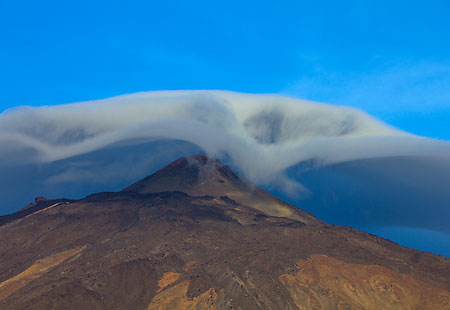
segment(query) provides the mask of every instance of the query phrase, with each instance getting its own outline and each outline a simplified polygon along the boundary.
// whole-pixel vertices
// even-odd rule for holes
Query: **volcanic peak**
[[[192,196],[212,196],[219,200],[228,199],[244,206],[256,209],[270,216],[283,217],[294,219],[306,224],[318,224],[322,222],[307,212],[284,202],[267,192],[256,186],[239,175],[218,160],[209,158],[204,155],[196,155],[189,157],[184,157],[179,159],[153,174],[124,189],[123,191],[136,192],[142,194],[156,193],[170,191],[176,191],[183,192]]]

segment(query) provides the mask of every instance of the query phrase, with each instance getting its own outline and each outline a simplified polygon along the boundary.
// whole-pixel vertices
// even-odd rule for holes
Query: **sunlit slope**
[[[206,156],[200,155],[180,159],[169,165],[152,175],[126,188],[124,191],[133,191],[144,194],[172,191],[178,191],[186,193],[193,196],[212,196],[216,199],[222,200],[254,208],[267,214],[272,216],[292,218],[300,221],[304,223],[319,223],[320,221],[310,214],[284,202],[246,180],[218,161],[214,160],[209,160]]]

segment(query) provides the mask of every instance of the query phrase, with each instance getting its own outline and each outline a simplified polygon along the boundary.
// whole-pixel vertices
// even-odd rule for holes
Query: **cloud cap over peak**
[[[177,158],[202,152],[222,160],[254,183],[264,187],[328,222],[363,227],[386,225],[413,227],[447,232],[450,200],[446,186],[450,172],[450,143],[416,136],[396,129],[355,108],[325,104],[276,95],[259,95],[220,91],[159,91],[132,94],[100,100],[54,106],[20,107],[0,113],[0,194],[2,198],[1,213],[11,212],[24,206],[38,196],[80,198],[93,192],[119,190],[154,172]]]
[[[331,105],[275,95],[255,95],[221,91],[159,91],[131,94],[100,100],[54,106],[32,107],[21,107],[6,111],[0,115],[0,158],[4,163],[12,161],[35,162],[51,162],[95,151],[118,144],[130,144],[161,139],[183,140],[196,145],[211,156],[227,154],[232,162],[252,180],[258,182],[272,178],[290,166],[302,161],[313,159],[323,163],[332,163],[361,158],[401,155],[440,155],[441,151],[450,149],[448,143],[417,137],[391,127],[354,108]]]

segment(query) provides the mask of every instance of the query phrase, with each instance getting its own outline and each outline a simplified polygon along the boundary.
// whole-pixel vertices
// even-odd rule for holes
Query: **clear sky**
[[[450,140],[450,1],[262,1],[85,1],[58,1],[2,0],[0,4],[0,111],[19,105],[50,105],[102,98],[131,92],[168,89],[221,89],[255,93],[280,93],[308,99],[358,107],[393,125],[416,134]]]

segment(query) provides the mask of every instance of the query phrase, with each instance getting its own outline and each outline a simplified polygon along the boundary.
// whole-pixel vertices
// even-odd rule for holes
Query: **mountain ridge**
[[[11,309],[232,309],[308,309],[450,309],[450,258],[402,247],[388,240],[349,227],[332,225],[311,218],[309,222],[287,217],[273,216],[251,206],[251,197],[261,198],[245,191],[246,204],[227,195],[230,188],[236,191],[242,178],[220,174],[208,176],[208,182],[198,182],[200,170],[188,165],[187,158],[181,160],[119,192],[107,192],[90,195],[82,199],[40,202],[24,216],[11,219],[0,227],[0,308]],[[176,190],[178,185],[173,180],[178,180],[188,193]],[[173,190],[151,193],[155,188]],[[183,185],[186,180],[191,183],[191,187]],[[213,192],[204,195],[205,188]]]

